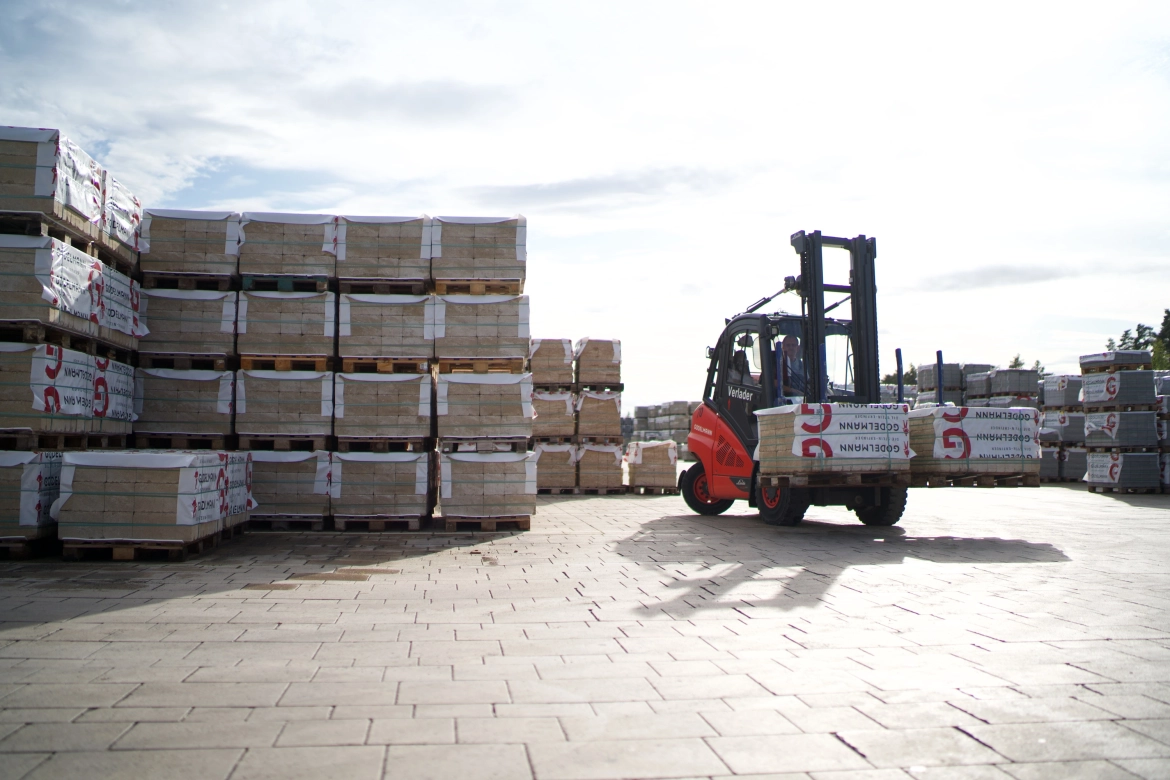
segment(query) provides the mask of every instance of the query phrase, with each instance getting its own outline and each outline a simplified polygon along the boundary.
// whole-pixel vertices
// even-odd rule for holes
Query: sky
[[[798,230],[876,237],[881,373],[893,371],[896,346],[909,362],[946,361],[1005,365],[1017,354],[1057,372],[1077,372],[1077,359],[1139,322],[1157,327],[1170,303],[1170,3],[984,3],[594,2],[572,3],[436,0],[429,2],[82,2],[0,0],[0,124],[59,128],[104,164],[149,207],[407,215],[527,216],[532,335],[547,338],[621,338],[625,406],[701,397],[707,358],[727,318],[780,288],[800,267],[788,237]],[[843,280],[845,264],[836,258],[825,271],[828,281]],[[786,294],[778,307],[799,312],[799,299]]]

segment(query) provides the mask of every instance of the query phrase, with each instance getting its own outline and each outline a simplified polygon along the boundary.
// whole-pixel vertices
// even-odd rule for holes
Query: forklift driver
[[[740,349],[734,353],[732,359],[728,378],[732,383],[750,387],[759,385],[751,373],[745,350]]]
[[[800,354],[800,342],[798,337],[792,335],[784,336],[781,346],[781,350],[776,353],[777,363],[778,384],[782,387],[782,393],[786,396],[803,396],[805,392],[805,381],[803,361]]]

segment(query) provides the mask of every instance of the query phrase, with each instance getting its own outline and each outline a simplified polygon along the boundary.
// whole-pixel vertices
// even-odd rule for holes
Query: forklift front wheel
[[[762,520],[768,525],[794,526],[800,523],[807,508],[807,502],[803,502],[803,506],[797,506],[800,501],[793,489],[786,487],[765,485],[757,481],[756,503]]]
[[[679,480],[679,484],[684,500],[691,509],[697,513],[704,515],[718,515],[728,510],[735,501],[728,499],[716,499],[711,496],[707,479],[702,463],[698,463],[682,473]]]
[[[862,523],[872,526],[892,526],[898,523],[906,507],[908,490],[904,487],[884,487],[880,489],[881,503],[875,506],[857,508],[855,512]]]

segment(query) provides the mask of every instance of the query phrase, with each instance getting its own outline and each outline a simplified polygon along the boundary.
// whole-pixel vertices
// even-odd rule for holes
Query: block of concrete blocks
[[[331,453],[332,471],[330,511],[338,520],[362,518],[417,518],[427,512],[429,452],[368,453],[364,452],[339,453]]]
[[[1041,453],[1040,438],[1040,412],[1031,408],[1009,408],[1001,409],[958,407],[936,407],[910,411],[909,416],[910,447],[915,454],[909,463],[911,473],[947,475],[979,474],[1008,476],[1039,473]]]
[[[530,453],[499,452],[495,453],[460,453],[440,453],[440,488],[437,514],[443,517],[466,517],[470,518],[530,516],[535,512],[535,497],[537,490],[537,462]]]
[[[1144,489],[1157,489],[1161,482],[1161,463],[1159,453],[1088,452],[1087,457],[1086,482],[1093,487]]]
[[[573,347],[570,339],[532,339],[529,354],[530,370],[533,374],[533,384],[538,387],[568,387],[574,382]]]
[[[186,433],[225,436],[232,433],[232,418],[234,403],[235,371],[223,371],[157,369],[140,368],[136,402],[139,409],[134,426],[135,433],[174,434]]]
[[[1041,432],[1040,437],[1042,441],[1053,441],[1067,443],[1082,443],[1085,439],[1085,414],[1078,412],[1056,411],[1043,411],[1041,419]]]
[[[482,217],[434,217],[431,234],[431,277],[437,283],[477,280],[514,282],[521,286],[514,292],[519,292],[526,277],[526,219],[521,215],[508,218]]]
[[[1056,480],[1060,478],[1062,474],[1063,458],[1063,451],[1059,444],[1051,444],[1045,443],[1041,448],[1041,452],[1039,472],[1039,478],[1049,480]]]
[[[577,396],[576,406],[578,418],[577,433],[582,436],[605,437],[621,437],[621,392],[607,392],[581,391]]]
[[[965,376],[967,398],[984,398],[988,397],[992,394],[991,383],[991,372],[978,372],[969,374]]]
[[[104,171],[103,190],[104,197],[101,230],[98,237],[98,242],[120,258],[137,265],[138,236],[143,216],[143,210],[140,200],[108,170]]]
[[[634,487],[675,488],[678,482],[677,469],[678,451],[676,442],[670,440],[659,442],[633,442],[628,446],[626,458],[629,472],[629,486]]]
[[[140,266],[144,273],[154,273],[223,276],[234,276],[238,270],[240,214],[232,212],[145,209],[138,239]]]
[[[537,390],[533,392],[532,404],[534,413],[532,424],[532,435],[537,438],[571,437],[576,431],[575,397],[573,393],[557,391],[546,392]]]
[[[1078,375],[1046,376],[1043,381],[1044,403],[1045,407],[1057,409],[1078,409],[1083,405],[1079,398],[1082,385],[1082,377]]]
[[[592,387],[613,387],[621,382],[621,346],[619,340],[607,340],[586,338],[578,341],[575,347],[575,361],[576,381],[583,386]]]
[[[1151,411],[1107,411],[1084,414],[1084,443],[1089,447],[1152,448],[1159,446],[1159,438],[1156,413]]]
[[[939,394],[937,390],[932,390],[921,391],[916,395],[915,402],[915,408],[921,408],[928,407],[939,403]],[[964,394],[962,390],[956,389],[944,389],[941,394],[941,398],[942,404],[952,404],[956,406],[962,406],[964,402]]]
[[[478,358],[526,359],[529,351],[529,303],[526,295],[437,295],[433,302],[433,311],[435,357],[441,359]]]
[[[337,221],[336,275],[343,279],[367,279],[425,283],[430,277],[431,217],[386,217],[345,215]]]
[[[66,223],[73,229],[95,240],[100,235],[104,201],[103,190],[104,168],[75,143],[55,129],[12,127],[0,127],[0,211],[19,212],[37,212]]]
[[[1082,378],[1081,398],[1085,407],[1109,408],[1140,405],[1146,406],[1157,404],[1153,371],[1145,370],[1118,370],[1110,373],[1085,374]]]
[[[1083,374],[1102,372],[1108,372],[1124,368],[1142,368],[1149,369],[1152,365],[1152,352],[1144,350],[1113,350],[1111,351],[1081,355],[1079,359],[1079,364]]]
[[[335,377],[334,396],[334,434],[339,437],[362,437],[425,438],[431,436],[432,379],[430,374],[337,373]]]
[[[5,294],[0,310],[0,320],[28,322],[33,321],[62,328],[79,334],[98,338],[118,347],[135,349],[139,338],[147,334],[145,318],[140,311],[140,288],[138,282],[62,241],[46,236],[0,235],[0,272],[5,280]]]
[[[48,344],[0,343],[0,428],[5,430],[66,433],[87,433],[91,431],[97,370],[94,356]]]
[[[818,404],[814,405],[787,406],[758,410],[760,473],[764,475],[786,475],[828,471],[843,472],[908,472],[910,468],[908,407],[903,404],[883,405]]]
[[[74,540],[190,542],[210,536],[241,521],[230,513],[235,506],[247,512],[248,499],[233,501],[230,459],[234,455],[240,460],[241,482],[235,486],[238,495],[247,496],[247,486],[254,483],[248,472],[250,465],[246,455],[219,451],[195,452],[159,451],[97,451],[65,453],[62,462],[59,497],[49,510],[58,523],[58,538],[67,543]]]
[[[243,276],[266,275],[331,277],[336,275],[337,223],[333,215],[247,212],[241,215],[239,226],[239,273]]]
[[[530,374],[437,374],[436,411],[439,438],[468,438],[531,437],[533,428],[532,382]]]
[[[167,289],[142,289],[142,308],[150,312],[151,325],[150,332],[139,341],[138,351],[156,354],[179,354],[217,356],[230,356],[235,354],[236,313],[239,292]]]
[[[1038,371],[1030,369],[998,369],[988,373],[990,384],[990,395],[995,396],[1001,395],[1016,394],[1037,395]]]
[[[336,316],[336,298],[333,292],[241,292],[239,296],[237,319],[237,351],[242,355],[332,356],[334,352],[334,339]]]
[[[578,484],[580,488],[609,490],[621,488],[623,484],[623,448],[619,445],[586,444],[578,447]]]
[[[943,363],[943,390],[961,390],[963,385],[963,373],[961,365],[957,363]],[[937,369],[935,362],[928,362],[918,366],[918,386],[920,391],[936,390],[938,386],[936,379]]]
[[[329,436],[332,432],[334,372],[245,370],[236,373],[236,410],[235,429],[237,433],[260,436]]]
[[[428,359],[434,356],[433,296],[420,295],[340,294],[338,308],[338,349],[341,357],[374,357]]]
[[[557,491],[575,488],[577,483],[577,446],[569,443],[557,443],[537,442],[534,448],[532,459],[537,465],[537,488]]]
[[[252,493],[257,507],[252,513],[253,517],[296,516],[311,518],[322,518],[330,513],[332,466],[331,453],[323,450],[308,452],[288,452],[260,451],[252,452]]]
[[[90,432],[101,434],[130,434],[137,411],[135,400],[137,378],[137,370],[130,365],[99,357],[94,357],[94,386]]]
[[[32,540],[55,537],[56,524],[50,514],[51,505],[59,495],[59,481],[63,452],[36,452],[0,451],[0,538]]]

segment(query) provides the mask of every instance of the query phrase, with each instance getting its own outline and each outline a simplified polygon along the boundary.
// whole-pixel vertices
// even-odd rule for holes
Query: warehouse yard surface
[[[765,527],[754,514],[698,518],[676,497],[540,498],[530,532],[515,534],[255,534],[182,564],[3,562],[0,570],[0,777],[310,778],[535,778],[542,780],[753,776],[796,778],[1163,778],[1170,768],[1170,496],[1108,497],[1057,486],[1038,489],[913,490],[900,528],[866,528],[842,511],[813,508],[799,528]]]

